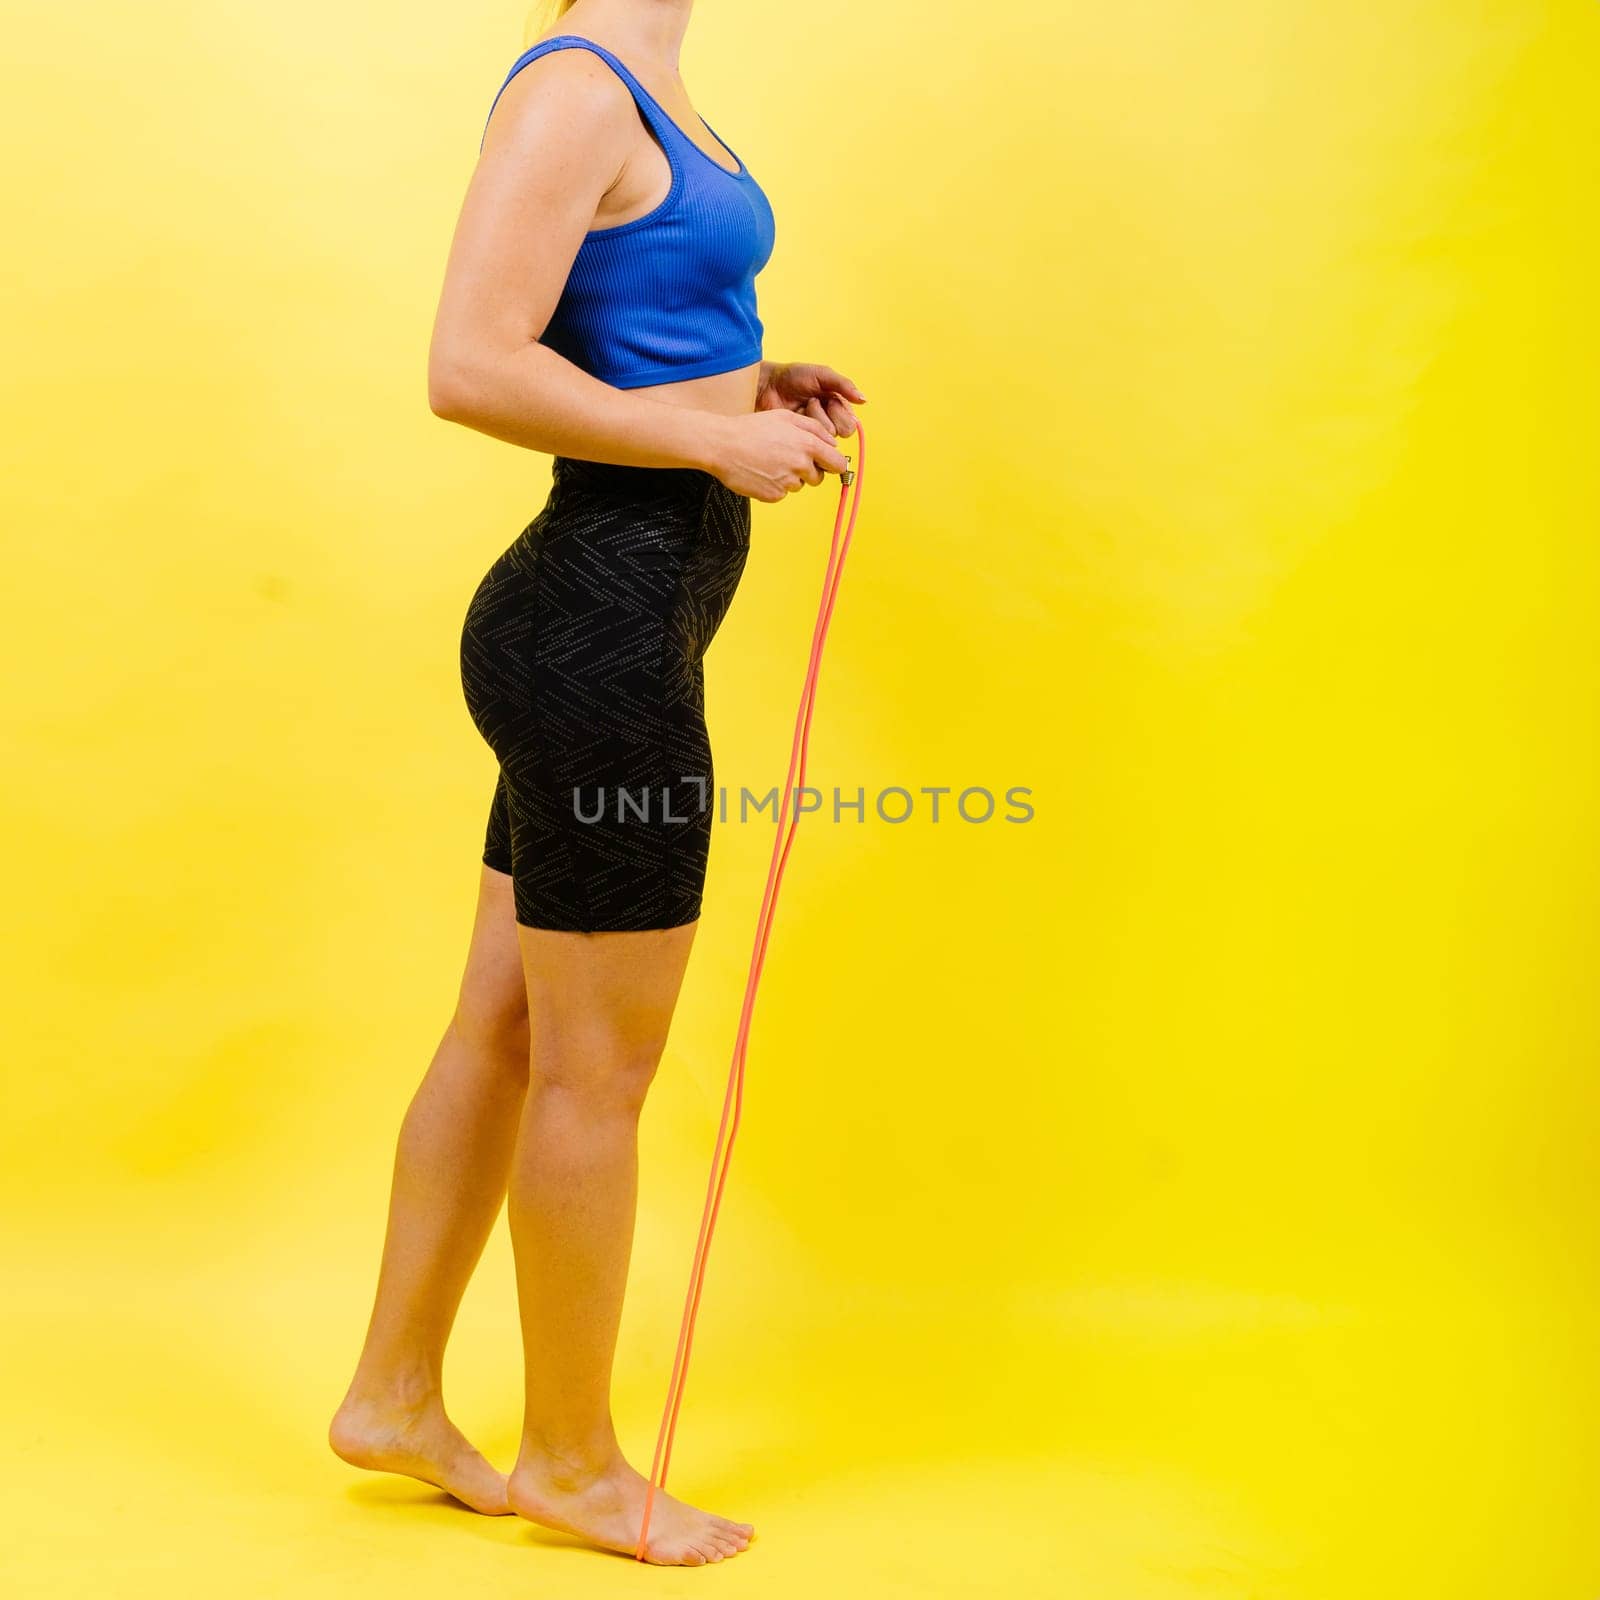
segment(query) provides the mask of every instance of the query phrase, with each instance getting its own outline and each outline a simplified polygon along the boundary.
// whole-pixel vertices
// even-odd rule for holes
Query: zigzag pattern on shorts
[[[703,657],[734,596],[749,553],[750,503],[701,470],[619,467],[557,457],[547,504],[484,576],[468,607],[461,639],[462,683],[469,711],[501,765],[490,811],[483,860],[513,877],[517,920],[526,926],[574,931],[633,931],[682,925],[698,917],[709,849],[715,782],[704,716]]]

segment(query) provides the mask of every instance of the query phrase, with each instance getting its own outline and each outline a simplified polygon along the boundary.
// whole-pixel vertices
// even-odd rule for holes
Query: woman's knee
[[[519,982],[514,985],[494,986],[480,985],[463,986],[451,1022],[451,1029],[459,1039],[475,1051],[503,1064],[509,1069],[525,1074],[528,1068],[530,1044],[530,1024],[525,992]]]
[[[579,1030],[563,1030],[560,1036],[537,1048],[533,1062],[533,1081],[536,1087],[577,1096],[601,1108],[637,1111],[642,1107],[661,1060],[666,1041],[666,1026],[656,1028],[589,1027]]]

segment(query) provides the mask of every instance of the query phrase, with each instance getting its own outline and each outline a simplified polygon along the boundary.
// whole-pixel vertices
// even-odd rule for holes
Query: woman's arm
[[[771,412],[727,417],[612,388],[538,342],[603,197],[616,184],[639,133],[632,97],[612,72],[585,51],[559,51],[531,63],[509,84],[492,118],[454,235],[430,349],[429,398],[435,414],[522,447],[593,461],[639,466],[691,466],[714,473],[736,491],[771,501],[846,464],[825,424],[793,413]],[[785,417],[794,427],[770,426]]]

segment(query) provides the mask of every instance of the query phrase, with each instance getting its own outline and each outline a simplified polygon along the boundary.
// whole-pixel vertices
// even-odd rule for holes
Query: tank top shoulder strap
[[[480,143],[480,151],[493,113],[510,82],[531,62],[546,54],[565,49],[584,49],[600,57],[627,86],[648,126],[663,146],[670,150],[673,143],[687,138],[622,61],[606,48],[582,36],[565,34],[541,40],[521,55],[512,66],[491,107]]]

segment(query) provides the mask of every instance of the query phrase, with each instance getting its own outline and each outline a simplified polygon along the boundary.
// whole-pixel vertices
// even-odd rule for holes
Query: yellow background
[[[707,1572],[648,1571],[345,1469],[322,1444],[369,1307],[396,1124],[454,998],[493,767],[460,702],[456,640],[472,587],[544,497],[545,460],[436,421],[425,406],[424,353],[449,235],[491,96],[521,44],[514,4],[12,0],[4,56],[9,308],[0,443],[6,461],[7,919],[3,1541],[9,1593],[41,1595],[1067,1595],[1093,1600],[1591,1600],[1600,1585],[1593,954],[1596,891],[1595,4],[1430,0],[701,6],[684,59],[690,91],[771,192],[780,236],[762,287],[770,356],[833,362],[865,387],[873,458],[821,692],[819,783],[1032,787],[1033,823],[807,824],[786,887],[671,1485],[761,1529],[752,1554]],[[640,1457],[654,1441],[769,833],[721,829],[699,947],[644,1132],[644,1195],[615,1396],[624,1442]],[[709,667],[720,777],[764,787],[784,756],[833,496],[757,509],[757,555]],[[468,1298],[448,1377],[458,1418],[505,1464],[521,1403],[504,1232]]]

